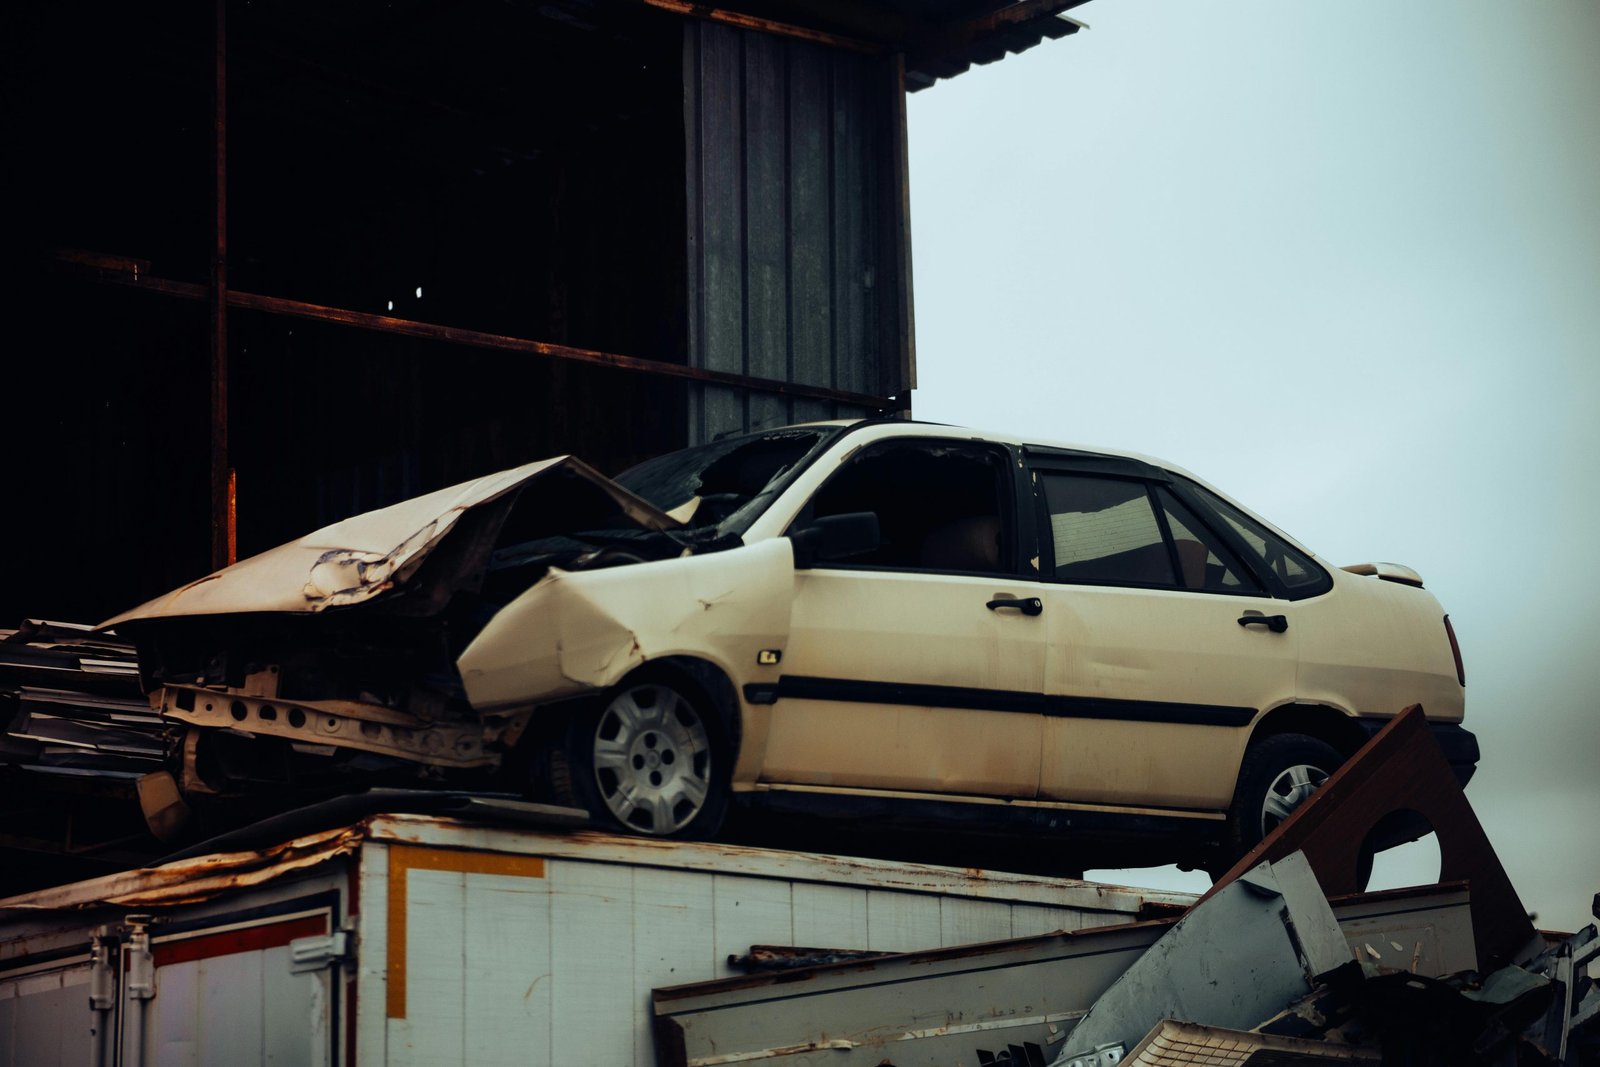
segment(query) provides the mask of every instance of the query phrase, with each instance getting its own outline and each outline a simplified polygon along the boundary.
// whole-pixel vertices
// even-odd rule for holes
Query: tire
[[[1243,759],[1226,827],[1226,865],[1230,866],[1253,848],[1334,772],[1344,758],[1336,749],[1322,740],[1304,734],[1277,734],[1250,745]]]
[[[719,828],[728,808],[731,761],[720,718],[711,699],[681,675],[661,671],[637,673],[573,716],[563,737],[554,746],[547,764],[551,790],[558,801],[583,807],[599,822],[628,833],[665,838],[710,838]]]

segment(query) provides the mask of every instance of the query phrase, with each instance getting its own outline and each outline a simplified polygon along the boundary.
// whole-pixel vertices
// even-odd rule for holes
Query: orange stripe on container
[[[387,898],[387,937],[388,955],[386,993],[386,1016],[392,1019],[407,1018],[407,985],[408,927],[407,923],[408,875],[411,870],[426,870],[539,878],[545,875],[544,857],[454,850],[395,844],[389,846]]]

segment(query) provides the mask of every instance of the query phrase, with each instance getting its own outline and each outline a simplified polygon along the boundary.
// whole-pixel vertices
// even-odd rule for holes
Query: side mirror
[[[813,521],[810,525],[788,535],[793,545],[796,569],[805,569],[822,562],[841,559],[874,551],[879,547],[880,535],[878,516],[873,512],[857,512],[822,517]]]

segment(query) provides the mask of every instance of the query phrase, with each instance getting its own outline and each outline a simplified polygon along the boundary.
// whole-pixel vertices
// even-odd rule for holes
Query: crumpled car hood
[[[649,530],[679,529],[680,523],[572,456],[564,456],[530,463],[349,518],[206,576],[104,622],[99,629],[159,618],[246,613],[315,613],[368,601],[406,582],[463,515],[558,471],[574,474],[596,485],[613,499],[624,513]]]

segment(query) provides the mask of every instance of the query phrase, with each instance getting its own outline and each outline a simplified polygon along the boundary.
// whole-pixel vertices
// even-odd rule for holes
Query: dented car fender
[[[589,571],[552,570],[495,615],[458,658],[458,667],[469,700],[479,711],[544,703],[611,687],[643,664],[675,656],[689,656],[712,663],[740,693],[747,683],[775,683],[780,672],[779,663],[762,664],[757,659],[780,660],[788,639],[794,580],[792,545],[785,537],[720,552]],[[760,750],[762,730],[744,731],[747,749]]]

